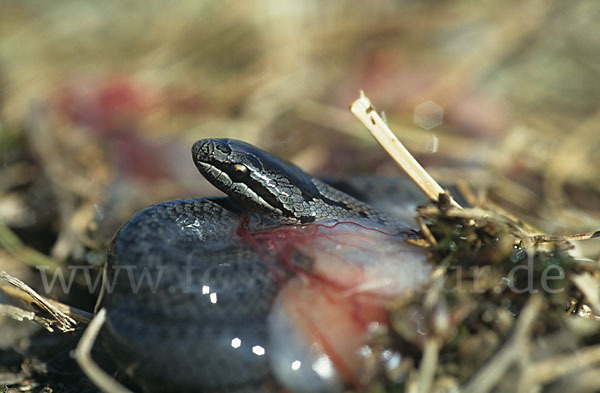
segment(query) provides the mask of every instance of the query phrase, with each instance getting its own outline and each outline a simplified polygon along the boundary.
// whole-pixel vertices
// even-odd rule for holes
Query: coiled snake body
[[[339,190],[311,177],[293,165],[241,141],[225,139],[210,139],[196,142],[192,149],[193,159],[200,172],[214,185],[226,193],[229,197],[171,201],[151,206],[126,223],[112,241],[107,258],[103,305],[108,310],[108,319],[102,337],[105,347],[120,367],[148,392],[178,391],[236,392],[247,391],[281,391],[272,370],[272,341],[268,320],[275,299],[283,284],[297,273],[294,269],[274,263],[268,248],[259,249],[243,235],[281,226],[298,226],[343,220],[357,220],[394,233],[408,230],[406,225]],[[310,271],[310,259],[294,256],[292,262]]]

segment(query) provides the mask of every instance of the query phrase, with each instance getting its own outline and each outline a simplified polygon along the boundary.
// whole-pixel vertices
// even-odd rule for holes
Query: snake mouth
[[[204,139],[196,142],[192,147],[192,153],[194,164],[202,175],[214,185],[218,188],[227,193],[228,189],[232,186],[234,180],[231,176],[231,163],[229,157],[232,149],[220,140],[214,139]]]

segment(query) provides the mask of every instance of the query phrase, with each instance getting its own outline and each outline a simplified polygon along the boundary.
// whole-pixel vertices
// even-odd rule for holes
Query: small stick
[[[572,355],[568,354],[559,355],[543,361],[539,361],[530,365],[524,370],[524,374],[528,377],[528,381],[532,384],[546,384],[556,380],[566,375],[580,371],[592,365],[600,362],[600,345],[596,345],[583,348],[579,348],[576,353]]]
[[[52,273],[62,265],[59,262],[52,258],[42,253],[23,244],[21,240],[1,219],[0,222],[0,248],[2,248],[16,259],[26,264],[34,267],[43,266],[49,268]]]
[[[393,133],[388,126],[373,107],[369,98],[361,91],[359,98],[351,104],[350,109],[353,114],[364,124],[373,136],[398,164],[401,168],[411,179],[425,194],[431,201],[438,202],[438,196],[445,191],[429,174],[408,151]],[[458,208],[462,208],[457,202],[451,199],[452,206]]]
[[[600,315],[600,283],[597,278],[586,272],[587,273],[575,274],[571,275],[570,279],[580,291],[586,299],[588,304],[592,309],[596,315]]]
[[[77,323],[74,319],[67,315],[47,300],[26,284],[17,278],[10,275],[4,271],[0,271],[0,279],[2,279],[26,293],[34,300],[36,304],[49,313],[55,320],[59,329],[64,332],[73,331]]]
[[[78,322],[88,324],[94,316],[93,314],[46,297],[41,296],[46,301]],[[0,290],[9,296],[23,301],[26,303],[36,302],[38,301],[20,288],[16,287],[0,282]]]
[[[438,245],[437,241],[425,223],[422,217],[423,216],[418,215],[417,217],[416,215],[416,221],[420,230],[423,235],[423,237],[431,244],[429,245],[434,247]]]
[[[539,242],[551,242],[572,241],[576,241],[587,240],[596,238],[600,238],[600,230],[596,230],[596,231],[584,233],[568,235],[538,235],[532,236],[532,240]]]
[[[441,346],[441,344],[438,339],[433,338],[426,341],[422,359],[419,368],[419,373],[417,381],[418,391],[420,393],[426,393],[431,391],[431,387],[433,383],[438,362],[439,353]]]
[[[91,351],[95,341],[106,319],[106,309],[102,308],[92,320],[86,329],[75,350],[75,359],[83,371],[98,388],[104,392],[125,393],[133,393],[121,385],[113,378],[98,366],[92,358]]]
[[[51,327],[55,324],[55,320],[44,317],[36,314],[35,312],[26,310],[12,305],[0,304],[0,316],[6,316],[14,319],[20,322],[27,320],[32,321],[38,324],[50,332],[54,332],[54,329]]]
[[[508,340],[503,346],[482,368],[478,370],[462,388],[461,391],[465,393],[483,393],[491,391],[504,376],[508,369],[521,358],[529,357],[527,341],[529,334],[544,304],[542,296],[532,295],[522,310],[511,335]]]

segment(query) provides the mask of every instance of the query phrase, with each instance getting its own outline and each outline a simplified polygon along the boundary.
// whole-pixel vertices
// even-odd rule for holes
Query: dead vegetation
[[[370,100],[361,93],[361,97],[352,104],[350,109],[405,172],[431,200],[433,205],[417,208],[417,221],[436,268],[430,284],[421,290],[412,291],[393,302],[389,308],[391,326],[374,336],[370,378],[373,391],[442,392],[452,391],[471,392],[511,391],[524,392],[564,389],[600,362],[599,322],[600,318],[600,268],[598,261],[576,258],[568,252],[575,247],[569,241],[584,241],[598,237],[599,231],[573,235],[540,235],[529,225],[512,217],[499,208],[486,206],[486,200],[476,201],[468,187],[463,183],[464,196],[473,207],[464,209],[454,201],[416,161],[378,115]],[[597,391],[600,387],[600,382],[589,377],[576,385],[579,391]]]
[[[438,269],[430,287],[397,300],[390,308],[391,328],[373,337],[373,363],[365,373],[372,392],[466,391],[470,392],[597,391],[600,362],[598,323],[600,296],[598,272],[599,239],[582,240],[581,232],[593,238],[600,227],[600,151],[597,17],[600,8],[593,0],[574,3],[532,0],[503,2],[377,1],[361,7],[351,3],[249,1],[243,7],[228,0],[212,6],[187,0],[168,7],[153,1],[140,8],[111,0],[101,5],[65,0],[49,4],[4,2],[0,10],[0,268],[44,296],[92,313],[96,293],[87,290],[100,271],[106,245],[121,223],[147,204],[174,198],[208,195],[214,191],[198,177],[188,156],[191,142],[207,136],[237,137],[289,158],[314,174],[398,174],[398,170],[346,109],[363,88],[395,133],[437,181],[456,184],[470,206],[460,210],[443,200],[418,210],[420,226]],[[94,391],[69,356],[82,331],[60,335],[3,317],[0,322],[0,391]],[[8,284],[0,288],[1,313],[36,321],[45,328],[62,326],[27,294]],[[415,117],[415,107],[430,100],[444,109],[443,124],[425,131]],[[60,267],[74,272],[71,290],[45,291],[39,267],[49,273]],[[557,277],[560,270],[565,274],[541,289],[542,275]],[[533,292],[516,293],[530,284],[530,271]],[[414,335],[416,323],[424,334]],[[393,363],[402,352],[402,363]]]

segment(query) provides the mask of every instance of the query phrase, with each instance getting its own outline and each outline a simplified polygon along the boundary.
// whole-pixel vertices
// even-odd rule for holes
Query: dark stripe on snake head
[[[247,204],[254,203],[257,210],[268,210],[277,214],[304,222],[309,222],[310,211],[305,212],[292,209],[293,203],[284,203],[281,198],[285,196],[290,198],[294,195],[301,196],[301,202],[295,199],[294,203],[323,204],[349,210],[349,206],[342,201],[332,199],[320,192],[313,182],[313,178],[294,165],[244,142],[228,139],[207,139],[196,142],[192,149],[194,161],[201,173],[215,186],[233,198]],[[240,183],[246,186],[250,191],[240,194],[244,189]],[[229,182],[218,178],[226,175]],[[247,206],[252,210],[253,206]]]

